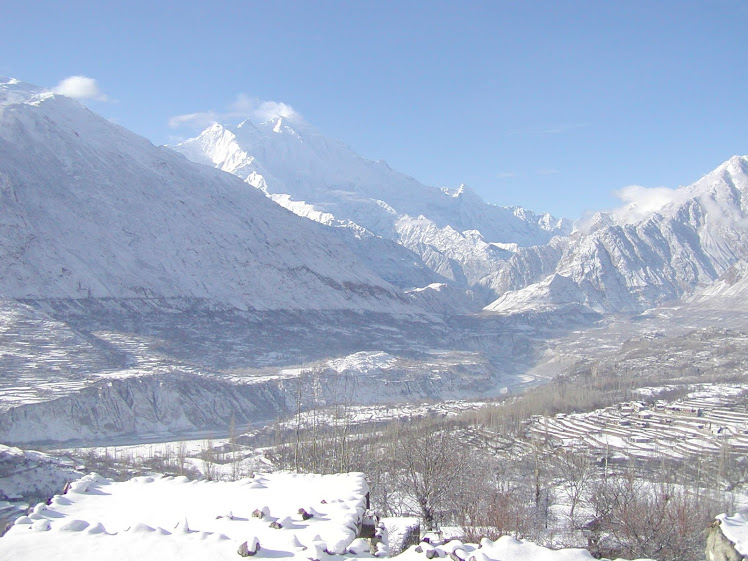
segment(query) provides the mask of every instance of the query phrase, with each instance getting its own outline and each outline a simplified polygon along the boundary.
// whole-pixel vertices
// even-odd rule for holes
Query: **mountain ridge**
[[[170,297],[206,298],[249,309],[382,309],[411,313],[407,298],[364,266],[327,227],[297,217],[230,175],[198,165],[92,113],[74,100],[10,80],[0,84],[0,188],[4,209],[0,224],[2,296],[7,298]]]
[[[247,120],[234,127],[215,123],[196,137],[171,147],[194,161],[205,163],[239,176],[249,184],[263,191],[280,204],[301,215],[327,224],[366,231],[376,236],[395,241],[414,253],[438,275],[465,289],[477,284],[479,280],[490,273],[498,258],[507,257],[489,247],[496,242],[524,246],[546,243],[554,234],[571,232],[571,223],[515,207],[501,207],[486,203],[465,185],[452,189],[425,186],[413,178],[392,170],[385,162],[365,160],[340,141],[328,139],[304,122],[292,127],[277,119],[256,125]],[[431,282],[442,282],[437,277]]]
[[[673,201],[635,223],[617,223],[615,217],[595,219],[597,226],[587,233],[578,231],[571,235],[563,252],[559,255],[551,273],[573,281],[576,299],[597,312],[640,312],[645,309],[684,298],[714,281],[737,261],[745,259],[748,254],[748,157],[734,156],[697,181],[676,191]],[[526,294],[513,296],[513,300],[523,305],[513,308],[507,307],[507,300],[494,302],[489,308],[502,310],[507,313],[530,310],[536,305],[545,307],[551,295],[537,283],[524,287],[512,287]],[[550,274],[552,269],[546,264],[545,273]],[[539,296],[536,300],[527,290]]]

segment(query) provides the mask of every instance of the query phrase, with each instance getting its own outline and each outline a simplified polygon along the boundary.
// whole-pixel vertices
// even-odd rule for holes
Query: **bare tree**
[[[182,440],[177,443],[176,455],[176,459],[178,471],[179,475],[185,475],[185,466],[187,454],[186,449],[186,444],[184,440]]]
[[[232,413],[229,426],[229,450],[231,466],[231,478],[234,482],[239,479],[241,474],[240,463],[240,458],[238,450],[237,433],[234,413]]]
[[[203,474],[205,478],[210,481],[214,480],[216,475],[215,458],[215,453],[212,439],[209,438],[203,441],[201,456],[203,463]]]
[[[551,463],[553,471],[561,480],[561,489],[569,501],[569,516],[572,527],[576,527],[575,513],[595,473],[593,465],[586,450],[572,448],[558,448],[551,457]]]
[[[446,426],[432,427],[425,423],[413,427],[407,427],[407,431],[396,425],[392,462],[400,488],[417,505],[426,529],[433,529],[438,515],[450,509],[449,498],[452,494],[462,472],[461,465],[463,460],[461,452],[461,447],[452,433]]]
[[[597,553],[607,556],[644,557],[667,561],[694,559],[703,555],[703,531],[711,521],[719,508],[717,502],[697,488],[665,482],[654,483],[636,477],[632,469],[624,475],[600,481],[593,493],[591,502],[597,516],[592,526],[593,534],[591,542]]]

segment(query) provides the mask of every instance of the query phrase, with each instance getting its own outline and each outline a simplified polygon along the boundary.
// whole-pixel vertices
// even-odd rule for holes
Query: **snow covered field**
[[[619,458],[648,459],[665,457],[673,459],[684,460],[690,457],[716,455],[728,445],[731,453],[744,454],[748,451],[748,412],[745,405],[746,384],[723,385],[709,384],[694,387],[686,398],[669,402],[661,400],[652,405],[642,402],[631,402],[586,413],[536,418],[528,428],[530,438],[540,441],[552,442],[565,447],[582,447],[602,453],[616,453]]]
[[[206,559],[237,559],[243,553],[259,558],[327,561],[344,557],[371,559],[386,553],[386,543],[374,548],[369,540],[359,537],[364,523],[370,523],[367,510],[368,487],[364,474],[306,475],[277,472],[231,482],[191,481],[184,477],[143,476],[118,483],[91,473],[72,483],[65,494],[54,496],[48,504],[38,503],[28,516],[21,517],[0,541],[0,559],[10,561],[45,559],[84,561],[115,559],[202,561]],[[585,561],[593,559],[589,552],[579,549],[552,550],[515,538],[506,536],[494,542],[486,539],[475,545],[454,540],[443,543],[413,545],[398,557],[406,561],[448,557],[462,561],[523,561],[529,559],[544,561]]]
[[[346,553],[357,535],[365,513],[368,488],[363,474],[328,475],[323,476],[274,473],[232,482],[195,482],[183,477],[139,477],[126,482],[116,483],[96,475],[88,475],[71,484],[66,495],[56,495],[48,505],[38,504],[29,516],[19,518],[0,543],[0,559],[74,559],[78,561],[124,558],[148,560],[179,559],[183,560],[236,559],[239,547],[245,542],[252,548],[259,541],[259,557],[307,559],[311,555],[315,557]]]

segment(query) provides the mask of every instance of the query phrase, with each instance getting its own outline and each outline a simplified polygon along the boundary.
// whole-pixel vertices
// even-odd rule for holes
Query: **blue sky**
[[[587,211],[617,206],[613,193],[629,185],[677,187],[692,182],[734,154],[748,154],[748,63],[748,3],[733,1],[597,1],[501,2],[386,1],[88,2],[4,2],[0,24],[0,74],[51,88],[70,76],[86,76],[95,80],[86,105],[160,145],[199,132],[188,121],[175,128],[168,125],[175,116],[211,112],[236,116],[237,99],[243,108],[266,101],[287,103],[323,133],[341,139],[366,158],[386,160],[391,166],[431,185],[455,187],[464,182],[490,202],[575,218]]]

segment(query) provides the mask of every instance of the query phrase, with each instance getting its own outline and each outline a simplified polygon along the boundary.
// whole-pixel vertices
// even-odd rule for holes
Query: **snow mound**
[[[553,550],[528,541],[509,536],[503,536],[494,542],[485,538],[478,544],[464,544],[458,540],[452,540],[440,545],[434,546],[424,543],[411,547],[397,558],[406,561],[411,561],[442,558],[461,559],[465,561],[568,561],[590,561],[595,559],[587,550],[572,548]]]
[[[734,516],[728,516],[725,514],[718,515],[717,518],[720,522],[720,528],[724,536],[733,543],[735,548],[740,554],[745,555],[748,553],[748,518],[743,513],[739,513]]]
[[[148,560],[178,559],[185,561],[208,559],[235,559],[242,544],[261,544],[255,557],[308,559],[310,551],[319,549],[320,559],[327,559],[330,554],[345,554],[356,538],[365,510],[368,487],[363,474],[355,473],[336,475],[300,475],[283,472],[263,475],[263,487],[253,487],[250,479],[231,482],[190,481],[183,478],[150,476],[137,478],[124,482],[113,482],[92,473],[74,482],[64,497],[56,496],[49,505],[38,505],[30,516],[19,519],[0,542],[0,551],[13,552],[12,559],[18,561],[43,558],[83,561],[113,558]],[[258,508],[274,515],[281,523],[281,528],[268,527],[268,517],[253,517],[252,512]],[[312,504],[317,515],[304,519],[297,512],[302,508],[310,509]]]

